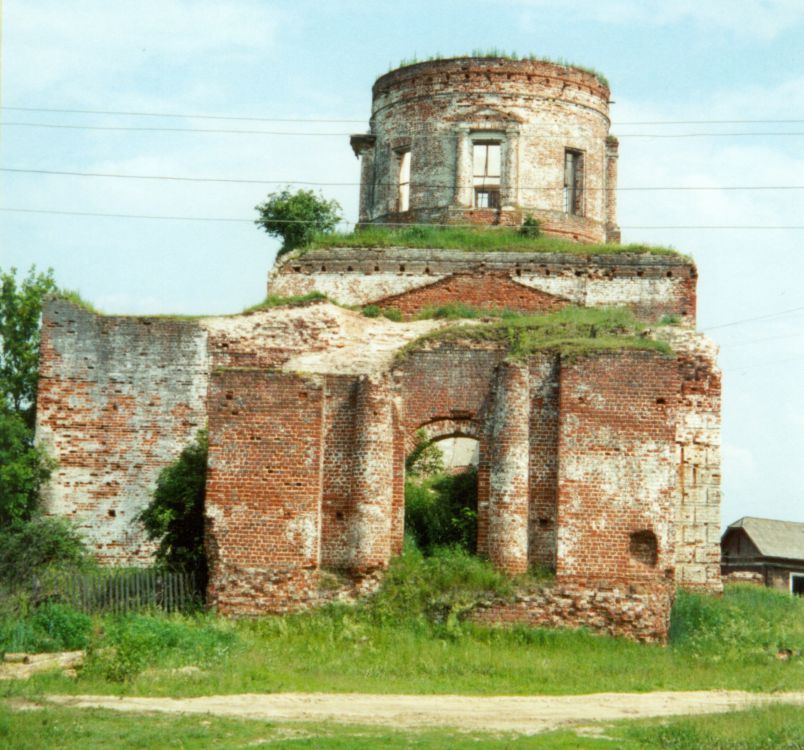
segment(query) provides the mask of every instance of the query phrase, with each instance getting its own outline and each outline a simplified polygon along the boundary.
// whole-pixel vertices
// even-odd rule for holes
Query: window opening
[[[804,573],[800,574],[792,573],[790,575],[790,588],[791,594],[804,597]]]
[[[657,564],[658,552],[658,542],[654,533],[649,530],[641,530],[630,534],[630,553],[632,558],[639,562],[652,567]]]
[[[474,204],[476,208],[483,208],[500,209],[501,161],[501,143],[496,141],[474,141],[473,146],[473,170]]]
[[[578,215],[583,215],[583,155],[580,151],[566,150],[565,155],[564,182],[564,212],[569,214]]]
[[[409,149],[398,153],[399,165],[398,198],[398,212],[405,212],[409,210],[410,206],[410,161],[411,153]]]

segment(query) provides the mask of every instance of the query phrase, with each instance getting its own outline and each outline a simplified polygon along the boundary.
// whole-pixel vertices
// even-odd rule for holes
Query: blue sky
[[[372,81],[404,58],[495,48],[560,58],[601,69],[611,81],[613,132],[621,136],[620,187],[685,186],[708,190],[620,192],[618,209],[624,240],[668,244],[693,255],[699,267],[699,326],[719,342],[724,373],[723,520],[728,523],[745,514],[804,521],[804,364],[803,229],[694,229],[703,226],[804,227],[804,189],[732,190],[728,187],[804,186],[804,8],[801,0],[627,0],[388,1],[144,0],[110,3],[99,0],[5,0],[2,21],[0,207],[79,212],[231,218],[227,223],[68,216],[0,211],[0,267],[53,267],[58,282],[108,312],[161,313],[233,312],[261,299],[278,244],[249,223],[271,185],[75,177],[8,171],[13,169],[347,183],[358,181],[358,167],[345,133],[366,129]],[[321,123],[199,119],[24,111],[22,107],[359,121]],[[357,186],[324,187],[327,196],[339,199],[349,220],[357,218]],[[30,123],[128,128],[181,128],[182,132],[32,127]],[[186,132],[195,129],[314,132],[314,136]]]

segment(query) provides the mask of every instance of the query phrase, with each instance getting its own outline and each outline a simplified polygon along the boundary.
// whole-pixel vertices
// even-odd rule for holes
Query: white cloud
[[[665,26],[688,22],[692,22],[705,27],[722,29],[740,35],[771,39],[790,26],[804,19],[804,4],[799,0],[515,0],[529,11],[542,11],[552,9],[571,14],[576,18],[617,25],[634,24]]]

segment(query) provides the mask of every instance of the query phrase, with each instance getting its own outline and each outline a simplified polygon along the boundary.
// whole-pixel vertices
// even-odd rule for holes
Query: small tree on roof
[[[265,202],[255,207],[261,216],[254,222],[270,235],[280,237],[283,243],[278,255],[286,253],[309,242],[316,233],[328,233],[333,231],[341,220],[341,207],[336,200],[326,200],[321,194],[317,195],[311,190],[299,190],[294,193],[287,188],[279,192],[269,194]]]

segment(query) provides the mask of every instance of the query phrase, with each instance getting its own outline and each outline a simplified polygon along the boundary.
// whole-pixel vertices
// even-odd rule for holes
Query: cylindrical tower
[[[544,61],[464,57],[419,63],[398,68],[378,78],[373,87],[373,102],[369,133],[351,136],[352,147],[361,159],[360,223],[464,223],[518,225],[528,213],[541,221],[544,232],[586,242],[618,241],[614,198],[617,151],[609,137],[609,86],[598,75],[584,70]]]

